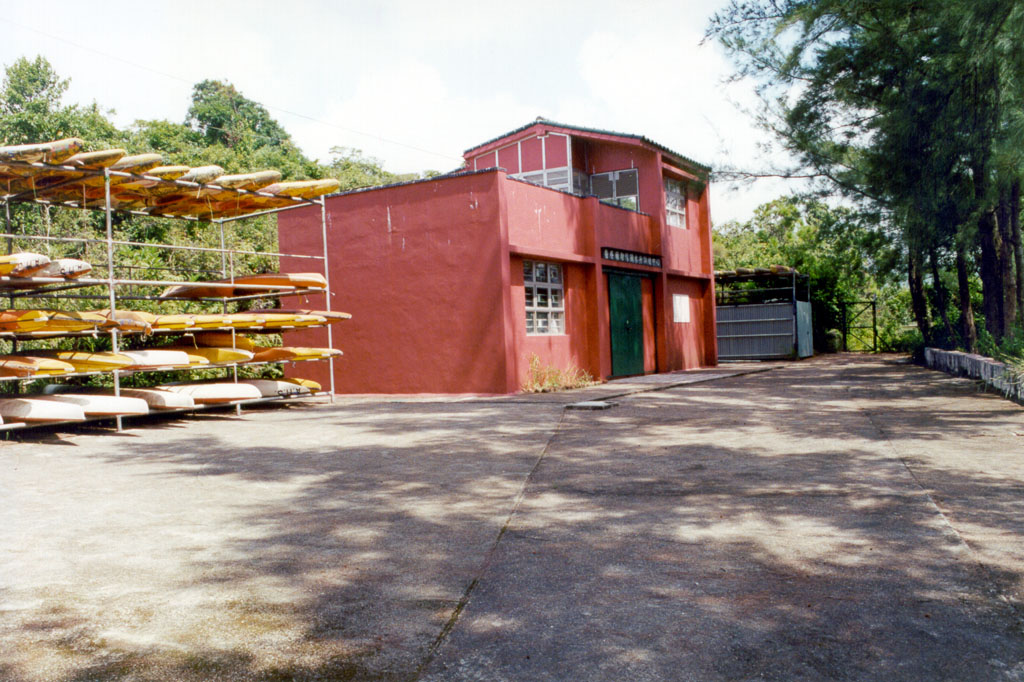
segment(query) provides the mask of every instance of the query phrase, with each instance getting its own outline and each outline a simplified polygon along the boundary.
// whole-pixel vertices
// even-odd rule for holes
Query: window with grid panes
[[[550,335],[563,334],[565,329],[564,314],[564,296],[562,268],[561,264],[536,261],[523,261],[524,275],[526,320],[526,330],[528,334],[546,334]]]
[[[635,168],[625,170],[594,174],[590,176],[591,193],[596,196],[603,202],[634,210],[639,210],[638,172]]]
[[[686,228],[686,192],[684,182],[666,177],[665,176],[664,181],[666,204],[666,221],[668,225],[682,228]]]

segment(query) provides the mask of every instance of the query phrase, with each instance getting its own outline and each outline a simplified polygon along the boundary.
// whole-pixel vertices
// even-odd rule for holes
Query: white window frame
[[[565,326],[564,267],[559,263],[542,261],[523,260],[526,321],[526,335],[565,335]]]
[[[640,210],[639,197],[639,174],[637,168],[633,168],[601,173],[596,173],[590,176],[591,186],[591,192],[603,202],[638,211]],[[609,197],[602,197],[597,195],[593,190],[593,179],[596,177],[607,177],[612,187],[612,195]],[[636,177],[636,192],[629,194],[620,194],[618,190],[620,179],[623,174],[634,174]]]
[[[666,224],[670,226],[687,229],[686,212],[687,195],[685,182],[665,175],[663,184],[665,193],[666,215]]]
[[[529,183],[567,192],[571,192],[572,171],[571,167],[563,167],[531,171],[511,175],[511,177],[519,179]],[[564,177],[556,175],[556,179],[552,179],[552,175],[559,174],[564,174]]]

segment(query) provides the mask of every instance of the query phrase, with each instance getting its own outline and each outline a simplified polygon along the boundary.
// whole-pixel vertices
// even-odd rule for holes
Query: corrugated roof
[[[465,150],[464,156],[472,151],[517,134],[539,124],[543,124],[565,129],[594,134],[615,136],[635,140],[654,147],[698,168],[711,172],[711,167],[679,153],[651,139],[641,135],[580,126],[562,123],[539,117],[534,121]]]

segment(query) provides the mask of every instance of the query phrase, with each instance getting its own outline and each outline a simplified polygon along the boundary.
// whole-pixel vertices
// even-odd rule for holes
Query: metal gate
[[[797,338],[794,330],[796,322],[793,303],[769,303],[748,305],[718,306],[716,310],[717,325],[718,355],[721,360],[792,358],[797,356]]]
[[[871,300],[853,301],[844,301],[840,303],[841,308],[842,332],[842,351],[848,350],[877,352],[877,298],[872,298]]]

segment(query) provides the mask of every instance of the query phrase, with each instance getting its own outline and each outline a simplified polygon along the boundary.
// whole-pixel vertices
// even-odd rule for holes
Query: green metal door
[[[641,283],[640,277],[612,273],[608,273],[608,280],[612,376],[625,376],[642,374],[644,369],[643,327]]]

